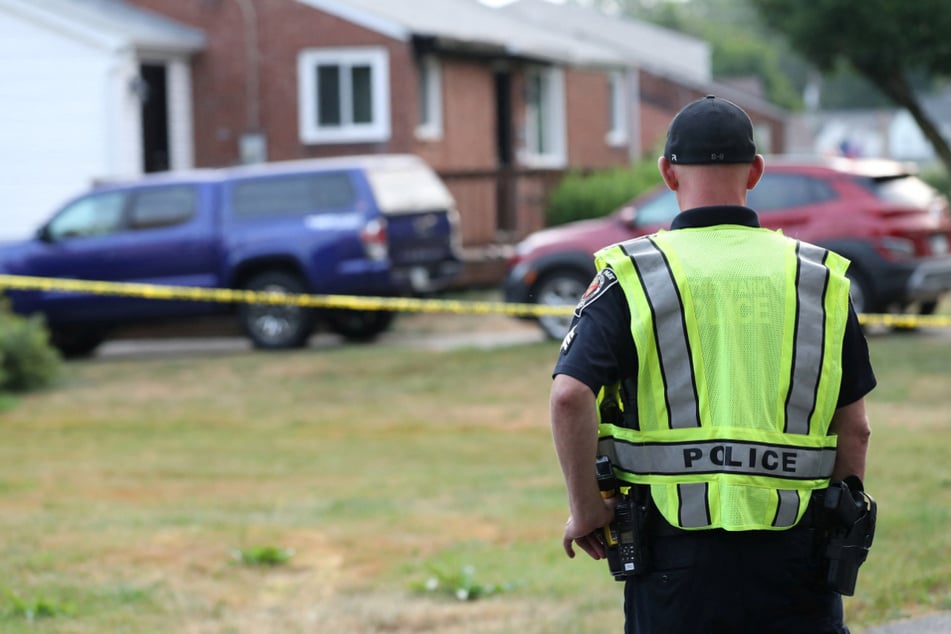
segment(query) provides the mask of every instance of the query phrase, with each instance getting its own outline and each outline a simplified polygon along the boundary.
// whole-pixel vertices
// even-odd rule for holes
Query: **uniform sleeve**
[[[594,300],[579,304],[568,333],[562,343],[560,352],[552,375],[565,374],[583,382],[597,394],[601,387],[615,382],[634,372],[634,344],[630,329],[630,314],[628,305],[619,284],[614,284]]]
[[[850,302],[849,309],[849,315],[843,340],[842,359],[842,376],[837,407],[848,405],[862,398],[874,389],[878,383],[871,365],[867,341],[857,316]]]

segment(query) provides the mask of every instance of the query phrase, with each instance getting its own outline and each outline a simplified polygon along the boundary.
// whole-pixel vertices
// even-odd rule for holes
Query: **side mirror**
[[[36,235],[36,239],[43,242],[50,243],[54,242],[48,223],[43,225],[37,230]]]
[[[622,221],[627,225],[635,228],[637,219],[637,210],[635,206],[631,204],[627,204],[619,209],[618,214]]]

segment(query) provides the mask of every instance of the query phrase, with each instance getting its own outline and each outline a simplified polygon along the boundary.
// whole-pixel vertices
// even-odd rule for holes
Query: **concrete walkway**
[[[941,612],[935,614],[896,621],[853,633],[854,634],[951,634],[951,612]]]

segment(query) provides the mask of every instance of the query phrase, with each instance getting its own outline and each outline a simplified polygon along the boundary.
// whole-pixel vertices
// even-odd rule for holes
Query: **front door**
[[[141,64],[140,73],[143,88],[140,96],[142,103],[142,110],[141,114],[142,130],[143,168],[145,173],[164,171],[170,169],[167,69],[164,64]]]

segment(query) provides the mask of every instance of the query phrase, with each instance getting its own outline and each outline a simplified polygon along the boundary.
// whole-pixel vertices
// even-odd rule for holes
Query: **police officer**
[[[831,251],[760,228],[756,212],[746,206],[746,192],[760,181],[766,162],[755,150],[751,120],[743,110],[727,100],[710,96],[687,105],[671,122],[659,170],[682,210],[668,230],[607,247],[595,254],[599,272],[578,305],[555,368],[550,407],[553,440],[567,488],[570,513],[562,541],[567,555],[573,558],[575,544],[595,560],[605,557],[602,528],[613,520],[613,503],[601,499],[593,468],[596,455],[609,455],[620,479],[646,490],[651,511],[647,529],[649,545],[647,572],[625,579],[625,632],[636,634],[846,633],[840,596],[824,584],[813,531],[818,512],[812,498],[833,480],[864,479],[869,427],[863,398],[876,385],[864,336],[848,297],[847,261]],[[617,396],[616,415],[606,420],[605,395]]]

